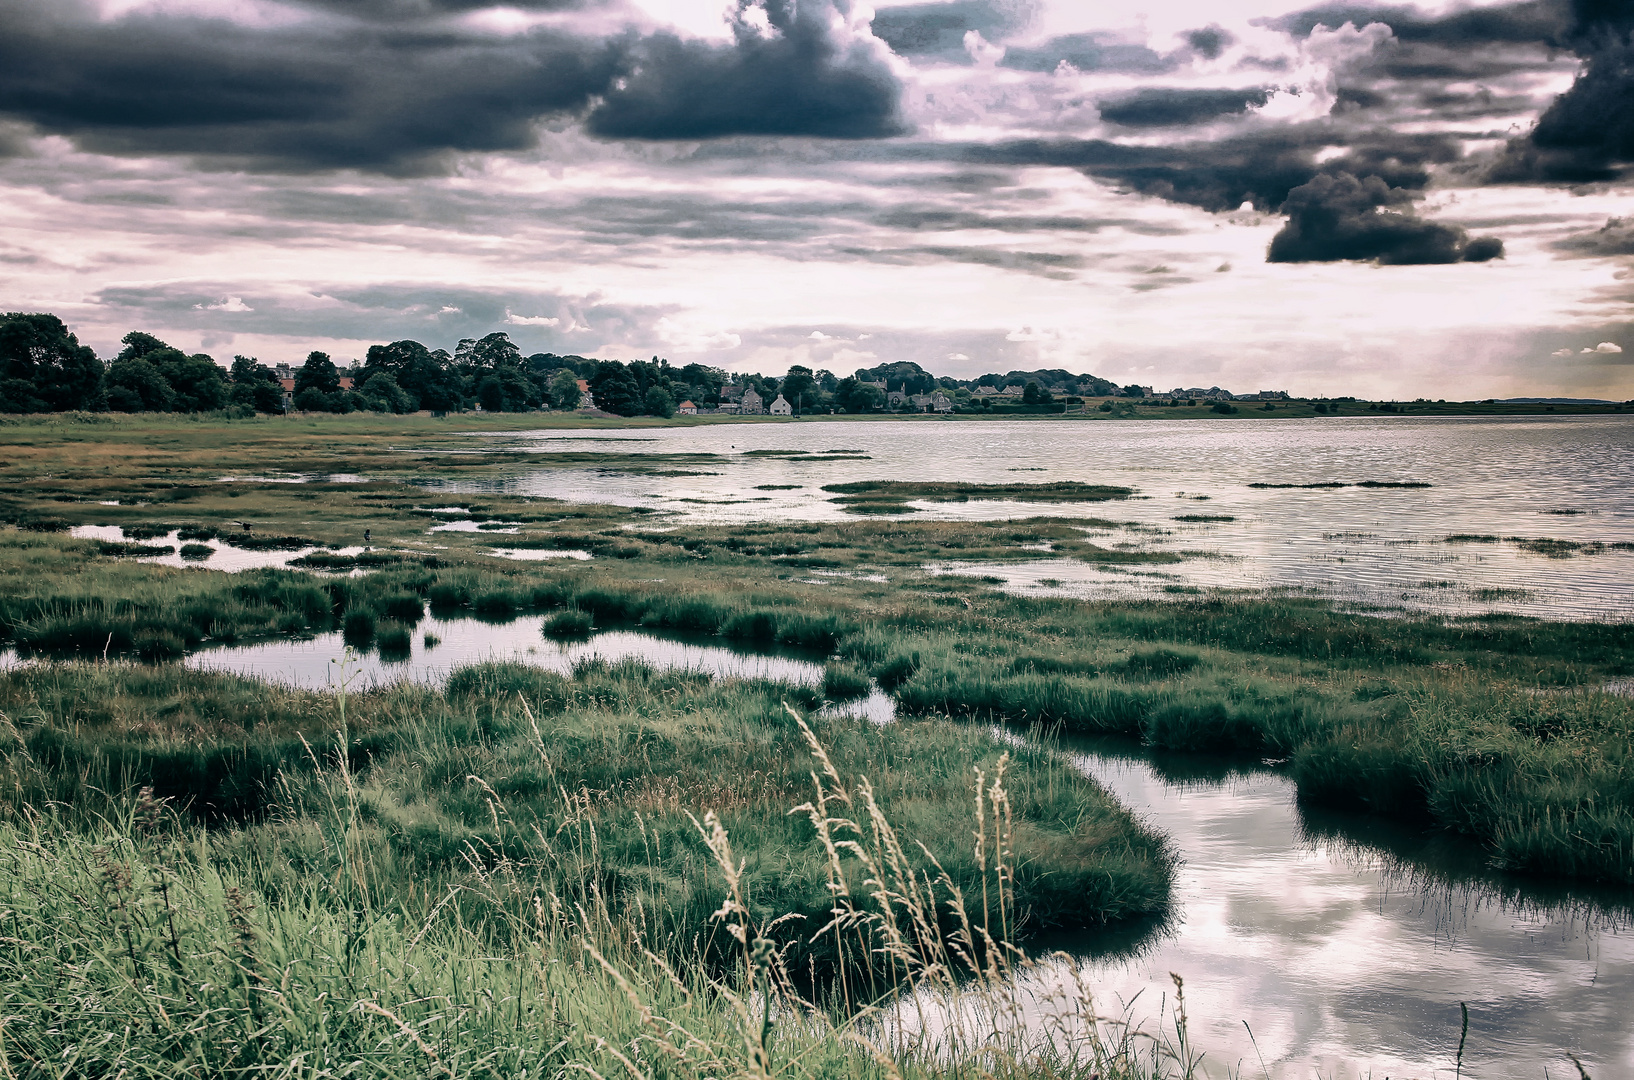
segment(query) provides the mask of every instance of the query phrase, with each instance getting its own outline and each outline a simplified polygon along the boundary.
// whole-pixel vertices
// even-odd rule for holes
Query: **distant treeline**
[[[1106,379],[1054,369],[989,374],[969,381],[938,377],[909,361],[884,364],[841,377],[822,369],[793,365],[782,377],[735,373],[696,363],[676,368],[664,359],[624,362],[542,353],[525,356],[503,332],[460,341],[453,354],[408,339],[370,347],[363,362],[341,369],[324,353],[314,352],[294,368],[290,408],[303,411],[448,412],[478,407],[497,413],[580,406],[580,379],[587,384],[598,409],[624,416],[671,416],[684,401],[706,410],[718,406],[728,386],[755,390],[768,403],[781,393],[797,412],[874,412],[888,407],[888,393],[925,394],[941,391],[961,406],[984,407],[970,392],[977,386],[1023,386],[1028,405],[1052,402],[1056,395],[1104,396],[1127,392]],[[205,353],[190,354],[140,330],[125,335],[120,353],[105,364],[54,315],[13,313],[0,316],[0,413],[71,411],[280,413],[286,410],[285,390],[275,369],[252,357],[238,356],[226,367]]]

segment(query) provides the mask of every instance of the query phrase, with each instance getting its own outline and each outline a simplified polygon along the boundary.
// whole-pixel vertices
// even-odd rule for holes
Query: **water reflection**
[[[703,672],[718,678],[765,679],[812,686],[822,681],[823,666],[794,652],[753,652],[697,639],[646,631],[607,630],[580,641],[557,641],[543,636],[537,617],[501,622],[468,617],[450,618],[428,616],[415,628],[408,653],[383,656],[378,652],[355,654],[345,666],[345,676],[353,689],[403,680],[435,685],[457,668],[487,661],[515,661],[570,676],[576,664],[595,659],[612,662],[635,658],[655,668]],[[339,631],[301,640],[287,639],[201,650],[184,660],[189,667],[230,672],[307,689],[327,689],[338,682],[346,646]]]
[[[215,539],[203,540],[181,540],[178,529],[149,539],[136,540],[127,538],[120,526],[81,525],[70,528],[70,534],[76,538],[161,547],[167,546],[174,549],[170,554],[154,556],[125,556],[133,561],[179,568],[200,568],[231,573],[266,567],[286,567],[303,556],[321,550],[336,555],[355,555],[366,549],[359,547],[342,547],[327,549],[310,546],[294,550],[248,550],[232,546]],[[210,548],[210,553],[202,557],[183,556],[179,551],[185,543]]]
[[[1256,763],[1147,753],[1125,742],[1071,743],[1065,752],[1130,808],[1173,839],[1186,860],[1178,875],[1173,920],[1138,948],[1114,939],[1112,956],[1094,940],[1073,944],[1103,1005],[1112,1012],[1131,1002],[1134,1018],[1153,1029],[1172,1000],[1171,971],[1184,975],[1194,1038],[1209,1051],[1209,1076],[1260,1071],[1245,1020],[1272,1076],[1451,1076],[1462,1001],[1471,1009],[1465,1075],[1506,1078],[1576,1075],[1566,1053],[1578,1053],[1596,1076],[1634,1075],[1634,1033],[1626,1020],[1634,992],[1634,939],[1630,917],[1634,892],[1551,885],[1490,872],[1470,843],[1382,822],[1300,808],[1289,779]],[[1065,989],[1066,972],[1047,969],[1025,989],[1035,1003]]]

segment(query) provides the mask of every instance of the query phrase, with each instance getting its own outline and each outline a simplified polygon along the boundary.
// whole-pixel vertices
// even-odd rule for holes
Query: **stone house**
[[[896,409],[902,407],[907,399],[907,395],[902,391],[899,390],[895,391],[889,391],[886,395],[886,404],[889,409]]]
[[[929,404],[931,411],[939,413],[952,413],[954,402],[940,390],[930,395]]]
[[[764,400],[753,388],[743,390],[740,400],[740,413],[745,414],[762,414],[764,410]]]

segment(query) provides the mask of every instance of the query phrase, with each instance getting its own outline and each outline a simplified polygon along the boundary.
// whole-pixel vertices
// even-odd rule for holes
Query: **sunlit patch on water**
[[[171,547],[171,554],[147,556],[141,555],[120,557],[136,562],[181,568],[199,568],[233,573],[268,567],[286,567],[303,556],[319,551],[338,556],[355,555],[365,551],[364,547],[322,548],[312,546],[289,551],[271,550],[246,550],[215,540],[181,540],[176,529],[151,539],[135,540],[126,537],[120,526],[82,525],[70,528],[70,535],[82,539],[93,539],[113,543],[138,544],[147,547]],[[211,550],[208,555],[181,555],[183,545],[203,546]]]
[[[590,552],[577,549],[533,549],[495,548],[488,551],[488,555],[522,561],[538,561],[563,558],[584,561],[590,560],[592,556]]]

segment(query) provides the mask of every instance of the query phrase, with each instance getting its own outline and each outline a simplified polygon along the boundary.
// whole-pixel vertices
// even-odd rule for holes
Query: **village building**
[[[597,408],[588,382],[585,378],[576,380],[580,395],[580,399],[578,407],[579,411],[592,411]]]
[[[295,380],[294,375],[286,376],[280,375],[278,380],[282,391],[282,405],[285,412],[294,410]],[[351,377],[340,377],[339,382],[340,390],[353,390],[354,381]],[[285,372],[290,370],[289,365],[279,365],[274,371]]]
[[[954,406],[953,401],[940,390],[930,396],[930,407],[932,411],[939,413],[952,413]]]
[[[908,396],[902,391],[889,391],[886,396],[886,403],[888,408],[895,409],[902,407]]]
[[[741,403],[733,401],[729,401],[722,399],[713,411],[720,414],[735,415],[740,413],[742,408]]]
[[[1024,393],[1024,387],[1012,384],[1004,388],[1000,393],[1005,396],[1021,397]]]
[[[771,415],[788,416],[792,415],[792,407],[780,392],[772,402],[768,410]]]
[[[677,413],[684,415],[697,415],[699,411],[695,403],[689,400],[680,403],[677,407]]]
[[[922,412],[929,411],[932,396],[923,394],[915,394],[908,397],[909,404],[916,410]]]
[[[741,402],[744,392],[744,386],[737,384],[729,383],[722,386],[719,396],[720,401],[724,404],[728,402],[735,403]]]
[[[742,392],[740,402],[740,413],[745,414],[751,414],[758,415],[764,413],[764,400],[754,389],[750,388]]]

